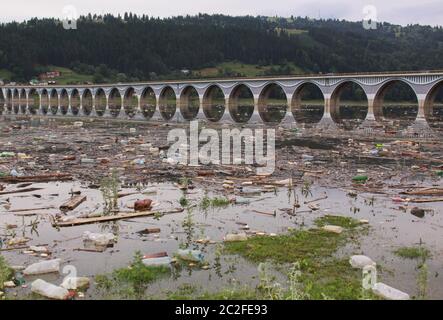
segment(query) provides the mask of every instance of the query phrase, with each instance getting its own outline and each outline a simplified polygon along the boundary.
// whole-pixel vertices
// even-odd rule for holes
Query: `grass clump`
[[[4,282],[11,280],[14,275],[14,273],[12,269],[9,266],[3,256],[0,256],[0,290],[3,290],[4,288]]]
[[[207,196],[204,196],[200,203],[200,207],[202,210],[206,210],[210,208],[220,208],[227,207],[230,203],[229,199],[228,199],[224,197],[217,197],[211,198]]]
[[[318,227],[322,227],[326,225],[331,225],[338,226],[342,227],[346,229],[353,229],[361,225],[361,224],[358,220],[348,217],[332,215],[326,215],[317,219],[316,218],[315,223]]]
[[[394,251],[394,255],[395,254],[400,257],[406,259],[420,259],[424,260],[428,259],[431,255],[429,249],[422,247],[403,247]]]
[[[355,219],[333,216],[326,216],[316,220],[318,226],[329,224],[339,225],[345,228],[345,232],[337,234],[318,229],[292,231],[288,234],[271,237],[254,237],[242,242],[225,243],[225,251],[230,254],[238,254],[253,262],[259,263],[270,261],[284,266],[296,263],[299,267],[300,274],[297,274],[296,278],[301,287],[291,293],[289,298],[285,292],[282,296],[283,299],[296,297],[303,299],[352,299],[373,298],[372,294],[362,291],[362,275],[360,271],[352,268],[349,263],[348,258],[342,259],[335,257],[336,251],[349,242],[348,240],[356,234],[356,228],[359,224]]]
[[[100,190],[102,194],[104,202],[104,215],[108,215],[114,212],[118,211],[118,192],[120,188],[120,179],[117,170],[113,169],[110,176],[105,177],[101,180],[100,185]]]
[[[171,271],[169,267],[163,266],[145,266],[142,261],[142,256],[140,252],[137,252],[131,265],[127,268],[123,268],[115,270],[109,275],[97,275],[95,278],[98,290],[102,292],[108,298],[126,299],[143,298],[145,292],[149,284],[150,284],[157,280],[170,275]]]
[[[418,293],[416,298],[424,300],[427,296],[428,292],[428,276],[429,272],[427,262],[426,262],[431,256],[430,250],[422,246],[416,247],[402,247],[394,251],[394,254],[404,259],[417,260],[417,268],[418,272],[417,279],[417,283]]]

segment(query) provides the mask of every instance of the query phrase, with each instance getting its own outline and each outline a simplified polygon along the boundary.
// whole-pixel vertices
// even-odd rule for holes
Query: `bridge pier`
[[[419,105],[418,109],[418,113],[416,118],[412,126],[411,127],[414,131],[418,133],[422,133],[424,131],[431,130],[431,128],[428,123],[426,118],[425,109],[426,100],[424,96],[425,95],[418,95],[418,105]]]
[[[331,112],[331,95],[329,94],[325,94],[324,97],[324,113],[322,118],[318,125],[327,129],[338,129],[337,125],[333,119]]]

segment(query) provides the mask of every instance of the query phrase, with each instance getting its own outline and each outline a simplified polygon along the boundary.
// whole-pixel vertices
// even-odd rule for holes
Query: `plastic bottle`
[[[69,294],[68,290],[64,288],[57,286],[56,286],[41,279],[36,279],[31,285],[31,291],[38,294],[42,295],[48,298],[61,300],[65,300]]]
[[[202,262],[204,259],[204,257],[201,251],[197,250],[185,249],[180,249],[177,251],[177,255],[180,259],[193,262]]]
[[[105,234],[97,233],[92,233],[86,230],[83,234],[83,240],[92,242],[96,245],[103,246],[108,246],[108,245],[113,243],[115,239],[115,236],[111,233],[103,233]]]
[[[247,236],[246,233],[241,233],[237,234],[227,234],[224,239],[225,242],[232,242],[241,241],[245,241],[247,240]]]
[[[167,266],[171,264],[172,262],[171,258],[169,257],[160,257],[156,258],[152,258],[144,259],[142,261],[145,266]]]
[[[49,260],[43,261],[29,265],[23,272],[23,274],[28,275],[33,275],[44,274],[48,273],[59,272],[60,266],[60,259],[52,259],[54,260]]]

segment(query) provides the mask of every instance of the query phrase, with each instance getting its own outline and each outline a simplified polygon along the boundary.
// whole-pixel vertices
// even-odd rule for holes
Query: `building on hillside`
[[[56,70],[55,71],[51,71],[44,73],[40,74],[39,77],[40,80],[53,79],[57,78],[61,76],[61,72]]]

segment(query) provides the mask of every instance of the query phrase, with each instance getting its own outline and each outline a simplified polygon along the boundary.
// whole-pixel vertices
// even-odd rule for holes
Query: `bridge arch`
[[[424,103],[424,113],[426,120],[431,128],[441,131],[443,130],[443,81],[440,81],[433,86],[429,91],[426,96]]]
[[[138,107],[138,98],[135,91],[134,87],[130,87],[126,89],[124,96],[124,103],[123,101],[125,114],[130,118],[132,118],[136,115]]]
[[[203,112],[205,116],[209,121],[213,122],[217,122],[221,120],[225,112],[226,108],[226,100],[225,95],[222,89],[218,85],[214,84],[207,88],[203,96]]]
[[[248,122],[251,118],[254,112],[255,103],[253,94],[250,88],[245,84],[239,84],[233,88],[229,97],[229,102],[228,107],[231,117],[235,122],[240,123],[244,123]]]
[[[180,100],[179,104],[180,112],[184,119],[189,121],[195,119],[199,113],[200,107],[200,97],[196,89],[192,86],[186,86],[182,91],[180,96]]]
[[[320,122],[324,114],[325,108],[325,102],[324,95],[322,91],[318,85],[310,81],[306,81],[298,86],[294,93],[292,97],[291,104],[291,111],[294,118],[297,123],[308,124],[306,125],[315,124]]]
[[[22,88],[19,95],[20,97],[19,102],[20,110],[19,110],[22,114],[26,114],[27,104],[27,99],[26,90],[23,88]]]
[[[18,114],[19,113],[20,105],[20,96],[19,91],[18,89],[14,89],[13,92],[13,110],[14,114]]]
[[[81,112],[82,114],[87,116],[91,114],[93,109],[93,98],[92,91],[89,89],[85,89],[83,92],[81,100]]]
[[[156,109],[157,102],[156,97],[154,90],[150,87],[146,87],[142,92],[140,99],[140,108],[141,112],[145,119],[151,119],[155,113]]]
[[[54,115],[56,115],[58,113],[59,107],[59,97],[58,93],[56,89],[52,89],[49,96],[49,111]]]
[[[75,88],[71,91],[70,98],[71,111],[73,115],[77,116],[79,114],[81,106],[81,102],[79,90]]]
[[[29,113],[33,115],[37,114],[38,111],[40,107],[40,97],[36,89],[35,88],[31,88],[28,94],[27,102]]]
[[[408,126],[414,122],[418,114],[419,108],[417,95],[413,87],[405,80],[398,78],[396,79],[391,79],[385,82],[377,91],[374,98],[373,108],[374,110],[374,115],[377,120],[391,120],[398,121],[401,127]]]
[[[43,115],[45,115],[47,114],[49,110],[50,102],[49,94],[47,89],[43,89],[41,93],[41,111]]]
[[[105,114],[107,106],[107,98],[104,89],[100,88],[96,90],[95,97],[95,105],[94,107],[97,115],[101,117],[102,116]]]
[[[8,112],[12,112],[13,106],[13,93],[11,89],[7,89],[6,92],[6,108]]]
[[[165,86],[167,87],[163,88],[160,94],[159,99],[159,109],[160,113],[164,120],[171,120],[174,116],[176,112],[177,106],[177,100],[175,92],[173,88],[169,86]]]
[[[283,89],[279,84],[275,83],[269,83],[264,87],[259,95],[258,106],[258,111],[261,118],[265,123],[279,123],[283,120],[286,115],[288,107],[288,99],[286,94]]]
[[[330,115],[334,122],[346,130],[350,130],[357,127],[366,119],[369,109],[368,98],[366,93],[362,86],[357,82],[353,80],[345,80],[338,85],[331,94],[330,101]]]
[[[118,89],[117,88],[113,88],[110,93],[109,95],[108,104],[110,112],[110,114],[114,117],[118,117],[121,111],[122,107],[122,103],[123,103],[121,95]]]
[[[68,113],[69,107],[69,95],[66,89],[62,89],[60,93],[60,104],[59,102],[60,111],[62,115],[66,115]]]

